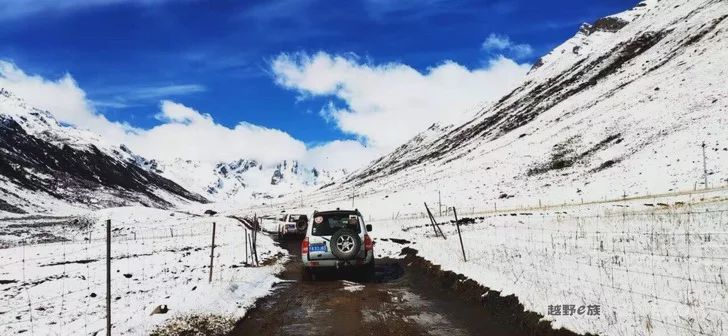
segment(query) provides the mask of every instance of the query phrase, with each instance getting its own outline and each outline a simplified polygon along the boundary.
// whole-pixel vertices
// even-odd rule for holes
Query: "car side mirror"
[[[371,224],[367,224],[366,226],[366,230],[369,232],[373,231],[372,230],[372,226]]]

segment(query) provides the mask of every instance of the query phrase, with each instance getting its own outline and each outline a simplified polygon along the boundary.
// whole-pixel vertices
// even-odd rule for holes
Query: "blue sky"
[[[0,59],[11,62],[27,73],[55,79],[69,73],[94,104],[96,110],[111,120],[126,122],[136,127],[151,128],[163,122],[157,116],[161,100],[168,99],[211,115],[221,125],[233,127],[241,121],[281,130],[309,145],[340,139],[362,139],[362,135],[342,127],[319,111],[328,104],[346,107],[347,103],[341,96],[311,94],[310,89],[281,85],[270,64],[283,53],[303,53],[310,56],[321,50],[328,55],[343,55],[363,65],[403,64],[423,73],[449,60],[467,69],[485,68],[490,60],[501,55],[519,64],[531,64],[540,56],[573,35],[580,24],[630,8],[637,0],[471,1],[406,0],[402,1],[373,0],[347,1],[299,0],[251,1],[96,0],[59,2],[44,0],[24,1],[0,0]]]

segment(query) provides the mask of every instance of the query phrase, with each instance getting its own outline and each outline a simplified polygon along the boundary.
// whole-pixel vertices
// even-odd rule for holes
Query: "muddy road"
[[[301,281],[300,242],[291,240],[280,243],[288,250],[292,257],[281,277],[285,282],[280,283],[271,295],[258,302],[257,308],[252,309],[245,318],[239,321],[231,335],[393,335],[524,335],[517,325],[504,324],[501,319],[490,315],[483,306],[455,295],[451,289],[444,289],[436,284],[426,273],[408,270],[401,260],[387,259],[377,259],[374,280],[362,282],[355,274],[322,274],[313,281]]]

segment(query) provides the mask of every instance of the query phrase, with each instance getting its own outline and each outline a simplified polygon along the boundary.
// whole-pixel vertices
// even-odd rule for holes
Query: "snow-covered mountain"
[[[296,160],[288,160],[275,164],[265,164],[255,160],[245,159],[229,162],[210,163],[181,159],[170,161],[161,161],[153,160],[146,163],[148,168],[212,200],[244,202],[251,200],[264,200],[277,198],[290,193],[307,192],[331,183],[348,173],[344,170],[331,171],[305,166]]]
[[[163,161],[141,157],[125,146],[106,143],[101,135],[59,123],[49,112],[31,106],[3,88],[0,93],[0,189],[3,193],[0,203],[0,210],[14,212],[58,211],[63,208],[84,207],[100,208],[119,205],[142,205],[165,207],[191,202],[222,201],[243,202],[278,198],[290,193],[302,193],[332,183],[346,174],[345,170],[330,171],[305,166],[295,160],[288,160],[275,164],[265,164],[255,160],[241,159],[236,161],[211,163],[182,159]]]
[[[100,208],[121,205],[139,205],[165,207],[193,202],[207,202],[205,198],[189,191],[172,181],[138,165],[145,160],[123,146],[113,146],[106,143],[96,134],[60,124],[49,112],[33,108],[7,90],[0,89],[0,193],[0,210],[18,213],[52,211],[56,213],[76,207]]]
[[[728,2],[720,0],[646,0],[630,10],[582,26],[575,35],[538,61],[520,86],[496,102],[482,109],[475,118],[461,125],[443,127],[435,125],[391,153],[347,177],[344,181],[308,196],[312,204],[349,202],[352,189],[369,198],[373,210],[395,212],[420,209],[422,199],[437,200],[437,190],[448,197],[448,202],[469,208],[481,208],[494,202],[538,202],[538,198],[559,202],[703,187],[702,143],[706,144],[709,187],[728,183],[728,135],[727,131],[728,84]]]

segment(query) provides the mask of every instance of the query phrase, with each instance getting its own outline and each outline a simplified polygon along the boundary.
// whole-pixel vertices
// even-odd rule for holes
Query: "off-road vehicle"
[[[283,213],[278,219],[278,238],[282,239],[291,236],[296,236],[300,237],[305,235],[308,224],[308,219],[307,215],[301,214],[289,214]]]
[[[316,272],[323,269],[338,270],[346,270],[355,269],[359,271],[366,277],[371,277],[374,272],[374,244],[369,234],[372,230],[371,225],[366,225],[364,219],[359,210],[336,210],[328,211],[315,211],[312,216],[311,225],[307,228],[306,233],[301,245],[301,251],[303,266],[303,279],[310,279],[314,277]]]

